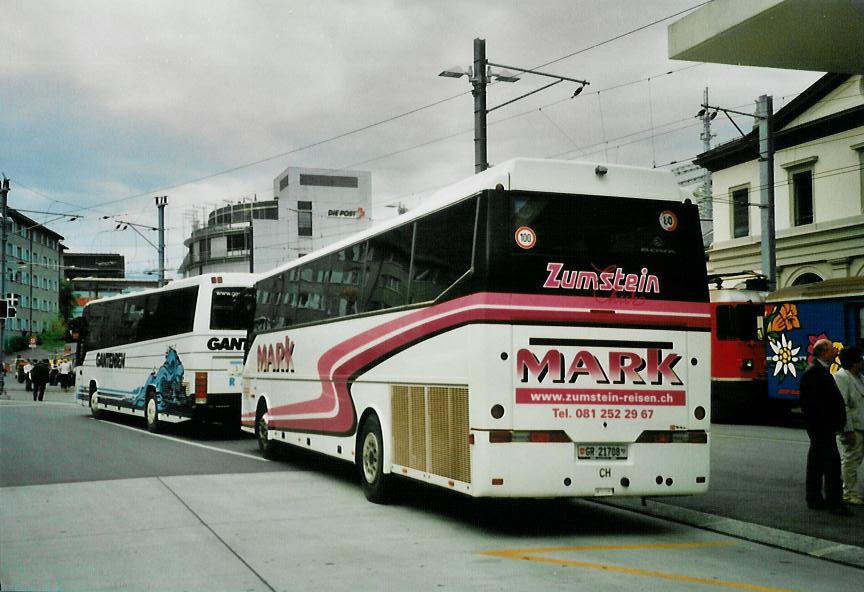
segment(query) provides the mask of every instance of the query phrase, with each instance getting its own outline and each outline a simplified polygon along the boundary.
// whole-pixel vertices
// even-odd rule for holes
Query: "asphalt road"
[[[165,434],[153,436],[134,420],[95,421],[84,408],[59,401],[36,404],[21,399],[0,401],[0,584],[3,590],[165,590],[468,590],[717,590],[860,590],[862,570],[589,501],[530,501],[490,502],[405,483],[394,505],[378,506],[365,501],[350,466],[307,454],[285,454],[275,462],[261,460],[253,439],[212,428],[174,426]],[[764,445],[730,446],[736,454],[749,450],[731,476],[759,470],[746,459]],[[777,437],[776,446],[797,449]],[[765,439],[756,432],[746,438]]]
[[[0,487],[162,476],[277,471],[286,469],[262,460],[255,441],[236,432],[227,434],[217,426],[201,426],[192,424],[168,425],[162,435],[155,436],[144,430],[140,419],[122,416],[113,417],[108,421],[97,421],[82,407],[70,403],[11,401],[5,402],[0,417]]]

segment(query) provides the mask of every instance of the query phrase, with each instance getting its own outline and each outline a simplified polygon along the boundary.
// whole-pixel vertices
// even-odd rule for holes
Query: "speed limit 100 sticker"
[[[673,212],[668,210],[661,212],[659,219],[661,227],[666,231],[672,232],[677,228],[678,224],[677,215]]]
[[[515,235],[515,240],[518,246],[524,249],[530,249],[535,246],[537,237],[535,232],[531,227],[523,226],[516,230]]]

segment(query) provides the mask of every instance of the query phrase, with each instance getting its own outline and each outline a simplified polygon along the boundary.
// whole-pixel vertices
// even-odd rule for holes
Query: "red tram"
[[[760,416],[767,401],[766,378],[766,359],[763,326],[766,292],[758,289],[759,280],[747,281],[745,289],[718,289],[710,290],[712,324],[711,347],[711,375],[712,419],[716,421],[746,419]]]

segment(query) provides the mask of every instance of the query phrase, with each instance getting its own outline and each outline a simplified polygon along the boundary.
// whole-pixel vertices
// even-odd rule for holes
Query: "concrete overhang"
[[[864,0],[716,0],[668,26],[668,52],[671,59],[690,61],[854,74],[864,73]]]

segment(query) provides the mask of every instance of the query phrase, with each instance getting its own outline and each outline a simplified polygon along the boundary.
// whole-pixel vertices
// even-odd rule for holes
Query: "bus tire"
[[[147,394],[145,401],[145,408],[144,408],[146,423],[148,431],[154,433],[158,432],[160,427],[159,423],[157,403],[155,392],[152,391]]]
[[[94,383],[91,383],[89,388],[90,394],[89,406],[90,408],[91,414],[94,419],[100,419],[102,415],[101,411],[98,407],[98,394],[96,386]]]
[[[263,401],[259,405],[256,413],[255,430],[255,434],[259,449],[262,454],[265,458],[272,458],[273,456],[275,443],[268,438],[269,429],[267,422],[267,405]]]
[[[384,472],[384,443],[379,420],[376,414],[372,413],[364,422],[361,429],[359,441],[360,454],[358,460],[358,470],[363,491],[367,499],[371,502],[380,504],[388,502],[390,498],[390,476]]]

